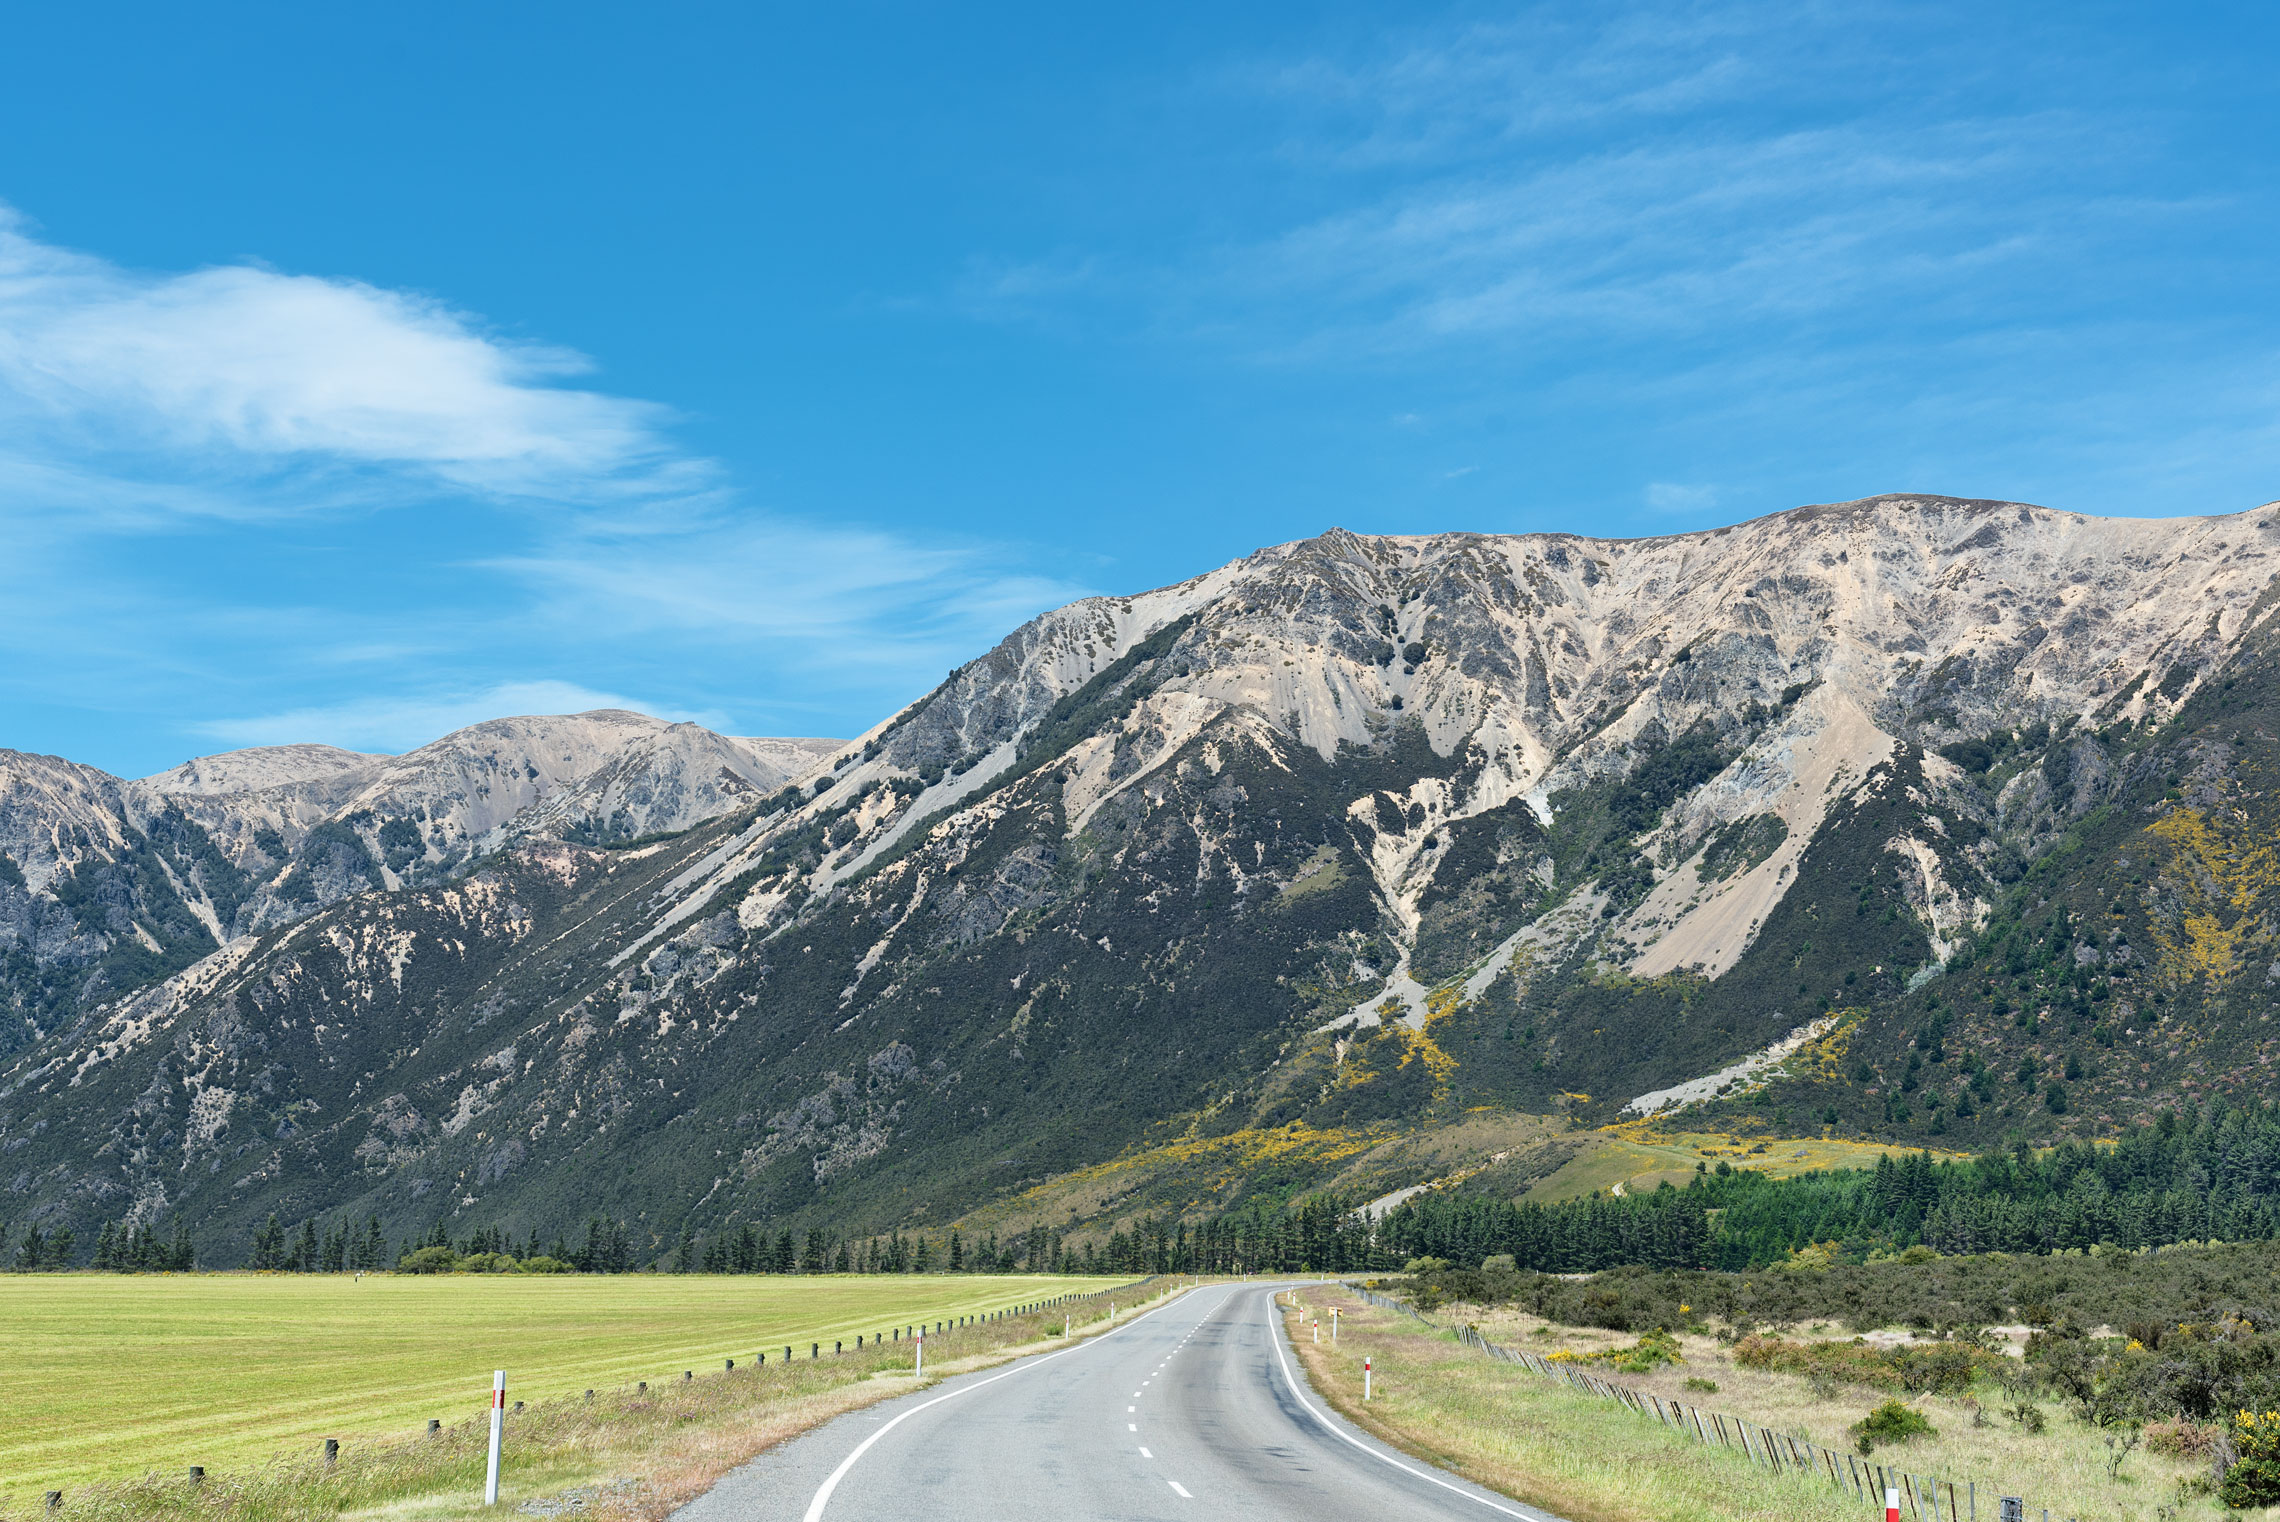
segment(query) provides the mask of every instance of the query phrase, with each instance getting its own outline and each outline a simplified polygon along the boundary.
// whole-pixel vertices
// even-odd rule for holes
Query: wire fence
[[[1434,1321],[1409,1304],[1350,1283],[1343,1286],[1373,1306],[1406,1315],[1432,1330],[1449,1333],[1488,1356],[1625,1407],[1701,1443],[1726,1448],[1773,1472],[1810,1473],[1882,1511],[1887,1490],[1899,1491],[1906,1515],[1928,1522],[1980,1522],[1976,1482],[1957,1482],[1913,1474],[1854,1454],[1832,1451],[1798,1435],[1776,1432],[1722,1412],[1708,1411],[1611,1381],[1575,1364],[1495,1343],[1469,1324],[1454,1328]],[[2020,1498],[1991,1495],[1990,1522],[2025,1522],[2030,1513]],[[2042,1522],[2052,1522],[2047,1508],[2041,1511]]]

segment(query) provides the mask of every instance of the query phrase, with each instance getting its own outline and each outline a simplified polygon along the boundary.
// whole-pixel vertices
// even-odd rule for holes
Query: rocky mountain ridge
[[[61,759],[0,750],[0,996],[15,1027],[0,1050],[107,994],[125,993],[238,937],[304,917],[350,895],[447,875],[519,839],[568,838],[604,842],[680,830],[781,788],[829,754],[838,741],[735,738],[616,709],[583,714],[500,719],[466,728],[402,756],[363,754],[315,744],[266,747],[198,758],[145,779],[123,779]]]
[[[1710,532],[1622,542],[1569,535],[1366,537],[1334,530],[1148,594],[1086,600],[1035,619],[791,787],[745,798],[667,840],[588,837],[567,823],[260,932],[128,997],[94,1000],[0,1075],[0,1150],[33,1211],[186,1213],[236,1231],[270,1207],[541,1227],[602,1208],[666,1235],[746,1218],[923,1225],[1144,1153],[1168,1207],[1299,1185],[1390,1135],[1490,1109],[1592,1120],[1685,1104],[1723,1122],[1978,1142],[2118,1127],[2149,1104],[2264,1079],[2276,1054],[2263,984],[2280,889],[2252,843],[2280,814],[2270,790],[2280,509],[2162,522],[2089,518],[2019,504],[1908,496],[1808,508]],[[316,755],[260,796],[348,800],[356,767]],[[445,840],[502,828],[468,800]]]

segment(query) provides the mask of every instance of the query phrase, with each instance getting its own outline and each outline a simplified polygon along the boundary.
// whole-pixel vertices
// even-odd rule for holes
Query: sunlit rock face
[[[0,766],[1,912],[19,963],[83,969],[0,1079],[0,1135],[39,1211],[185,1211],[239,1233],[280,1202],[529,1230],[596,1209],[670,1233],[745,1219],[927,1224],[1136,1148],[1235,1136],[1289,1188],[1349,1143],[1487,1108],[1596,1119],[1749,1100],[1773,1123],[1970,1144],[2014,1131],[2105,1133],[2155,1102],[2263,1075],[2276,1055],[2263,1001],[2280,873],[2257,874],[2271,752],[2275,510],[2181,521],[2094,519],[2010,503],[1887,496],[1663,539],[1331,533],[1258,553],[1178,586],[1048,612],[851,742],[748,741],[619,713],[497,721],[393,759],[301,746],[207,758],[135,783],[38,757]],[[1988,1085],[1994,1072],[2066,1072],[2077,1102],[2057,1110]]]

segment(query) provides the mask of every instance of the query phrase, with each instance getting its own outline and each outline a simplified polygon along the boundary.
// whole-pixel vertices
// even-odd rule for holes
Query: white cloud
[[[491,562],[538,591],[543,616],[568,630],[597,623],[626,634],[654,631],[711,638],[817,668],[940,664],[944,658],[964,659],[1037,613],[1088,594],[1089,588],[1007,566],[1002,549],[926,542],[851,526],[820,526],[767,517],[691,515],[641,530],[588,520],[550,538],[532,554]]]
[[[2067,259],[2083,235],[2149,213],[2146,207],[2086,201],[2053,170],[2087,153],[2094,130],[2072,121],[1834,125],[1762,136],[1713,132],[1609,146],[1543,163],[1528,160],[1438,174],[1231,254],[1219,275],[1239,298],[1311,329],[1300,341],[1372,348],[1476,338],[1680,337],[1741,322],[1814,319],[1914,296],[1925,319],[1970,312],[2009,287],[1987,283],[2043,261]]]
[[[1647,486],[1643,494],[1645,504],[1654,511],[1664,513],[1707,512],[1718,504],[1720,493],[1713,485],[1654,482]]]
[[[31,489],[62,510],[114,497],[124,482],[147,510],[232,516],[261,510],[260,479],[283,476],[297,505],[384,490],[386,478],[491,497],[599,503],[701,489],[710,468],[677,452],[659,431],[669,414],[660,406],[560,384],[592,368],[580,355],[487,334],[474,319],[429,298],[357,282],[234,265],[181,273],[145,274],[38,240],[19,214],[0,206],[0,415],[12,436],[0,465],[16,490]]]
[[[2058,38],[1998,67],[1958,29],[1891,8],[1833,9],[1814,0],[1667,0],[1629,8],[1550,0],[1513,22],[1340,30],[1344,46],[1216,70],[1191,102],[1217,159],[1273,166],[1272,189],[1165,243],[1153,267],[1128,261],[1094,286],[1025,285],[1030,321],[1041,304],[1288,365],[1409,360],[1460,344],[1540,372],[1622,368],[1617,346],[1649,346],[1660,369],[1680,347],[1854,349],[1869,330],[1903,334],[1920,354],[1960,330],[2036,331],[2053,299],[2094,305],[2131,289],[2131,250],[2155,227],[2176,236],[2213,210],[2159,176],[2161,126],[2122,104],[2085,111]]]
[[[46,242],[0,204],[0,543],[0,697],[75,704],[91,693],[127,712],[171,711],[169,729],[231,746],[312,741],[396,751],[492,716],[622,706],[717,727],[850,721],[849,707],[898,702],[1036,613],[1084,590],[1022,569],[1003,548],[762,514],[742,506],[716,466],[679,448],[665,407],[572,385],[592,367],[575,353],[500,337],[477,318],[419,294],[241,264],[188,272],[139,272]],[[269,555],[275,521],[381,510],[402,514],[401,527],[300,535],[316,556]],[[1003,300],[1053,279],[1014,271],[1001,280]],[[532,670],[597,673],[597,685],[524,679]]]
[[[373,697],[261,716],[203,722],[190,726],[193,732],[236,747],[309,742],[331,744],[345,749],[397,753],[412,749],[469,725],[501,717],[579,713],[599,709],[625,709],[725,730],[729,721],[721,712],[692,712],[593,690],[568,681],[505,682],[481,689],[416,696]]]

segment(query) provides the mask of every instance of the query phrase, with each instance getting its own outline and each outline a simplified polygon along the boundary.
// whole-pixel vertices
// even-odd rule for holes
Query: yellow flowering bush
[[[2228,1468],[2219,1493],[2226,1506],[2242,1509],[2280,1504],[2280,1411],[2253,1412],[2244,1410],[2235,1415],[2233,1441],[2238,1457]]]

